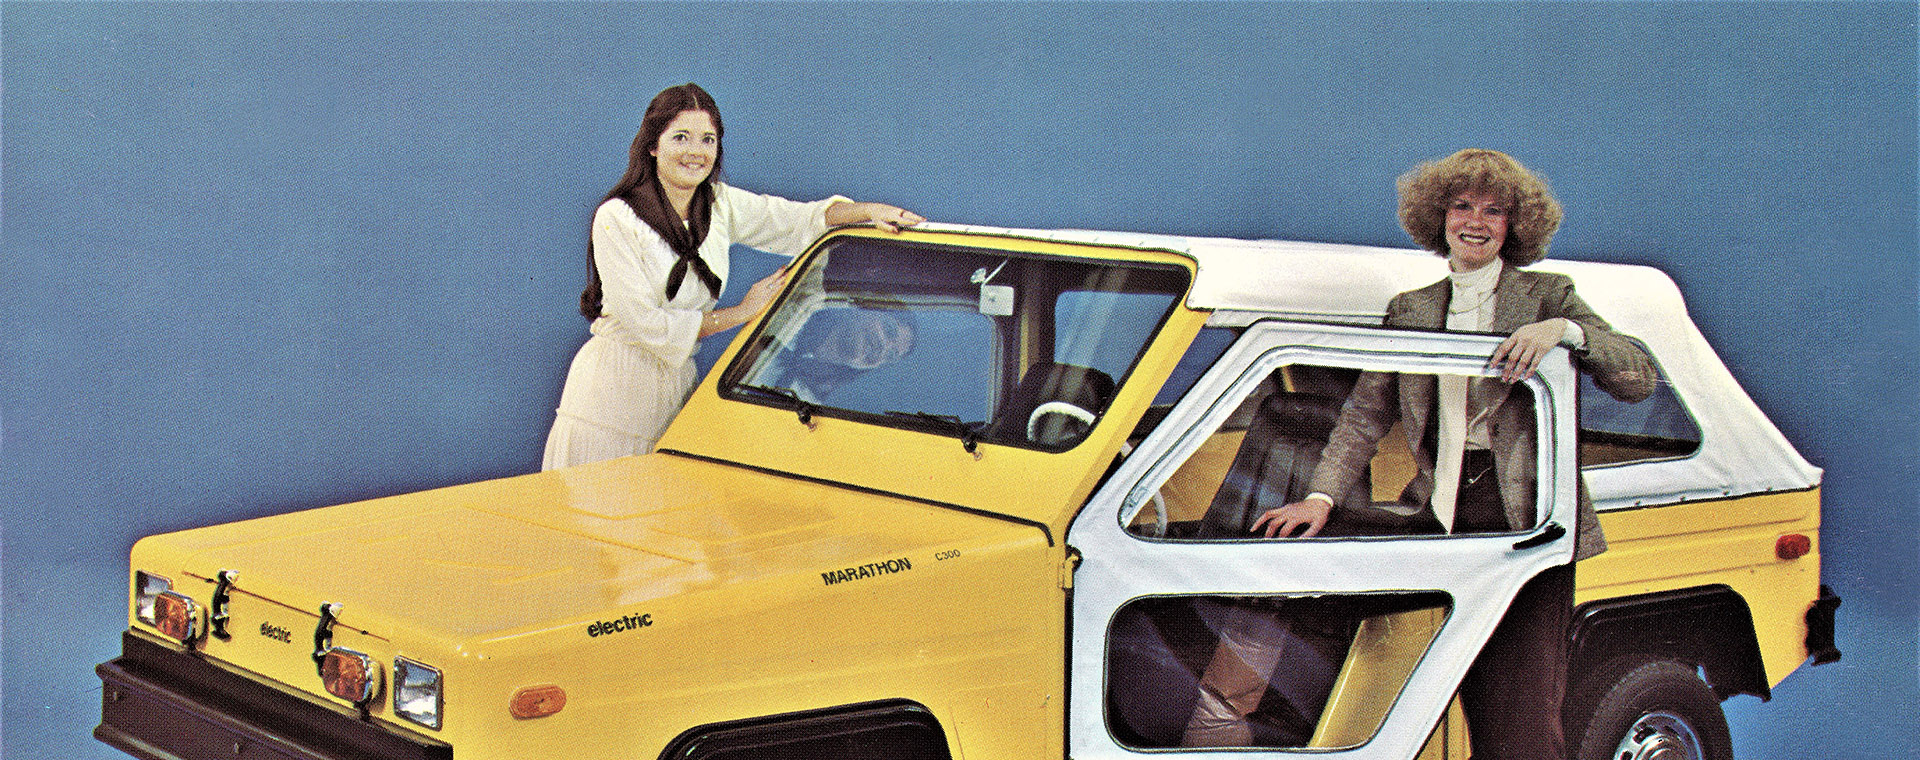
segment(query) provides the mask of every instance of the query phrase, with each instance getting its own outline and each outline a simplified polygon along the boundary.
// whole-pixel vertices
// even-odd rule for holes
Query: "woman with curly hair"
[[[1569,347],[1579,368],[1610,394],[1632,404],[1653,393],[1655,373],[1646,352],[1611,328],[1576,294],[1569,277],[1520,268],[1543,258],[1562,214],[1545,181],[1502,152],[1469,149],[1417,167],[1399,179],[1400,220],[1415,242],[1449,261],[1449,278],[1392,298],[1384,321],[1389,326],[1508,334],[1488,359],[1499,379],[1370,372],[1361,375],[1347,399],[1302,500],[1263,512],[1250,529],[1270,537],[1378,533],[1380,525],[1327,495],[1353,493],[1389,429],[1401,422],[1418,471],[1400,499],[1418,512],[1394,529],[1415,532],[1507,532],[1534,527],[1536,436],[1531,394],[1514,390],[1558,344]],[[1475,760],[1566,758],[1560,715],[1565,688],[1566,638],[1573,608],[1574,572],[1571,564],[1545,571],[1525,585],[1464,679],[1461,690]],[[1246,735],[1247,686],[1203,678],[1200,700],[1188,725],[1186,744],[1204,746],[1236,743]],[[1225,646],[1234,671],[1270,673],[1281,652],[1273,636],[1250,647],[1244,635]],[[1579,490],[1575,561],[1599,554],[1606,545],[1584,485]]]
[[[593,218],[589,252],[590,281],[579,302],[592,334],[573,359],[543,458],[543,470],[648,452],[684,403],[697,378],[693,358],[699,339],[740,326],[762,311],[779,292],[783,274],[778,272],[754,284],[738,305],[716,309],[729,268],[728,249],[735,242],[787,256],[797,255],[830,226],[867,223],[892,231],[924,221],[920,216],[890,205],[853,202],[838,196],[807,204],[742,190],[719,181],[723,128],[717,104],[705,90],[691,83],[662,90],[650,103],[630,148],[626,172],[598,206]]]

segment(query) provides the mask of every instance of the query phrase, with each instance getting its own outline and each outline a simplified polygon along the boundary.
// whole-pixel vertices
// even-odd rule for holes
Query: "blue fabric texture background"
[[[1700,325],[1753,396],[1826,476],[1825,574],[1848,600],[1839,612],[1843,662],[1793,674],[1766,705],[1748,696],[1728,702],[1741,758],[1911,758],[1920,697],[1916,666],[1916,300],[1916,6],[1911,3],[720,3],[6,3],[0,7],[4,132],[4,270],[0,272],[0,509],[4,509],[4,754],[10,758],[118,758],[88,737],[100,699],[91,664],[114,656],[124,615],[126,549],[141,535],[535,470],[568,359],[586,334],[573,303],[583,280],[590,209],[616,178],[646,100],[664,86],[696,80],[717,96],[727,122],[727,176],[739,186],[805,200],[835,193],[902,204],[936,220],[1010,226],[1091,228],[1408,246],[1393,213],[1393,179],[1414,164],[1470,145],[1507,150],[1551,178],[1568,214],[1553,256],[1657,265],[1677,279]],[[735,287],[769,263],[747,255]]]

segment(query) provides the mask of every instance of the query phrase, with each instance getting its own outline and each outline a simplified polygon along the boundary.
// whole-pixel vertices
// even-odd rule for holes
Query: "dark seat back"
[[[1201,521],[1197,537],[1205,539],[1248,538],[1250,527],[1261,513],[1303,498],[1320,455],[1340,413],[1342,400],[1311,394],[1280,392],[1269,396],[1260,404],[1222,485]],[[1364,476],[1352,493],[1371,494],[1370,484]],[[1337,500],[1344,495],[1332,494]]]

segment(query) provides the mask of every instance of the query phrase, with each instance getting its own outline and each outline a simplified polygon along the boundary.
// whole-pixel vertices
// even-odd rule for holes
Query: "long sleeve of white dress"
[[[839,195],[815,202],[797,202],[773,196],[754,193],[719,183],[715,214],[716,219],[723,216],[733,242],[788,257],[796,256],[826,231],[825,210],[833,204],[851,201]]]
[[[573,359],[542,468],[548,469],[649,451],[685,400],[697,379],[693,360],[704,315],[718,303],[699,278],[689,273],[673,299],[665,296],[665,282],[677,258],[670,246],[623,201],[611,199],[595,210],[591,237],[603,290],[602,316],[590,325],[592,336]],[[785,256],[795,256],[826,231],[825,208],[844,199],[837,196],[816,202],[797,202],[718,184],[711,222],[699,255],[723,281],[730,275],[729,247],[736,242]]]

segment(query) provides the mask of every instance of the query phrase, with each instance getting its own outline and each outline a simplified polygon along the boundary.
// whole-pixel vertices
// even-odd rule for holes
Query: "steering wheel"
[[[1026,434],[1028,440],[1039,442],[1039,423],[1042,418],[1049,415],[1063,415],[1079,421],[1090,427],[1094,424],[1096,417],[1092,412],[1068,402],[1055,400],[1043,403],[1037,406],[1030,415],[1027,423]]]

